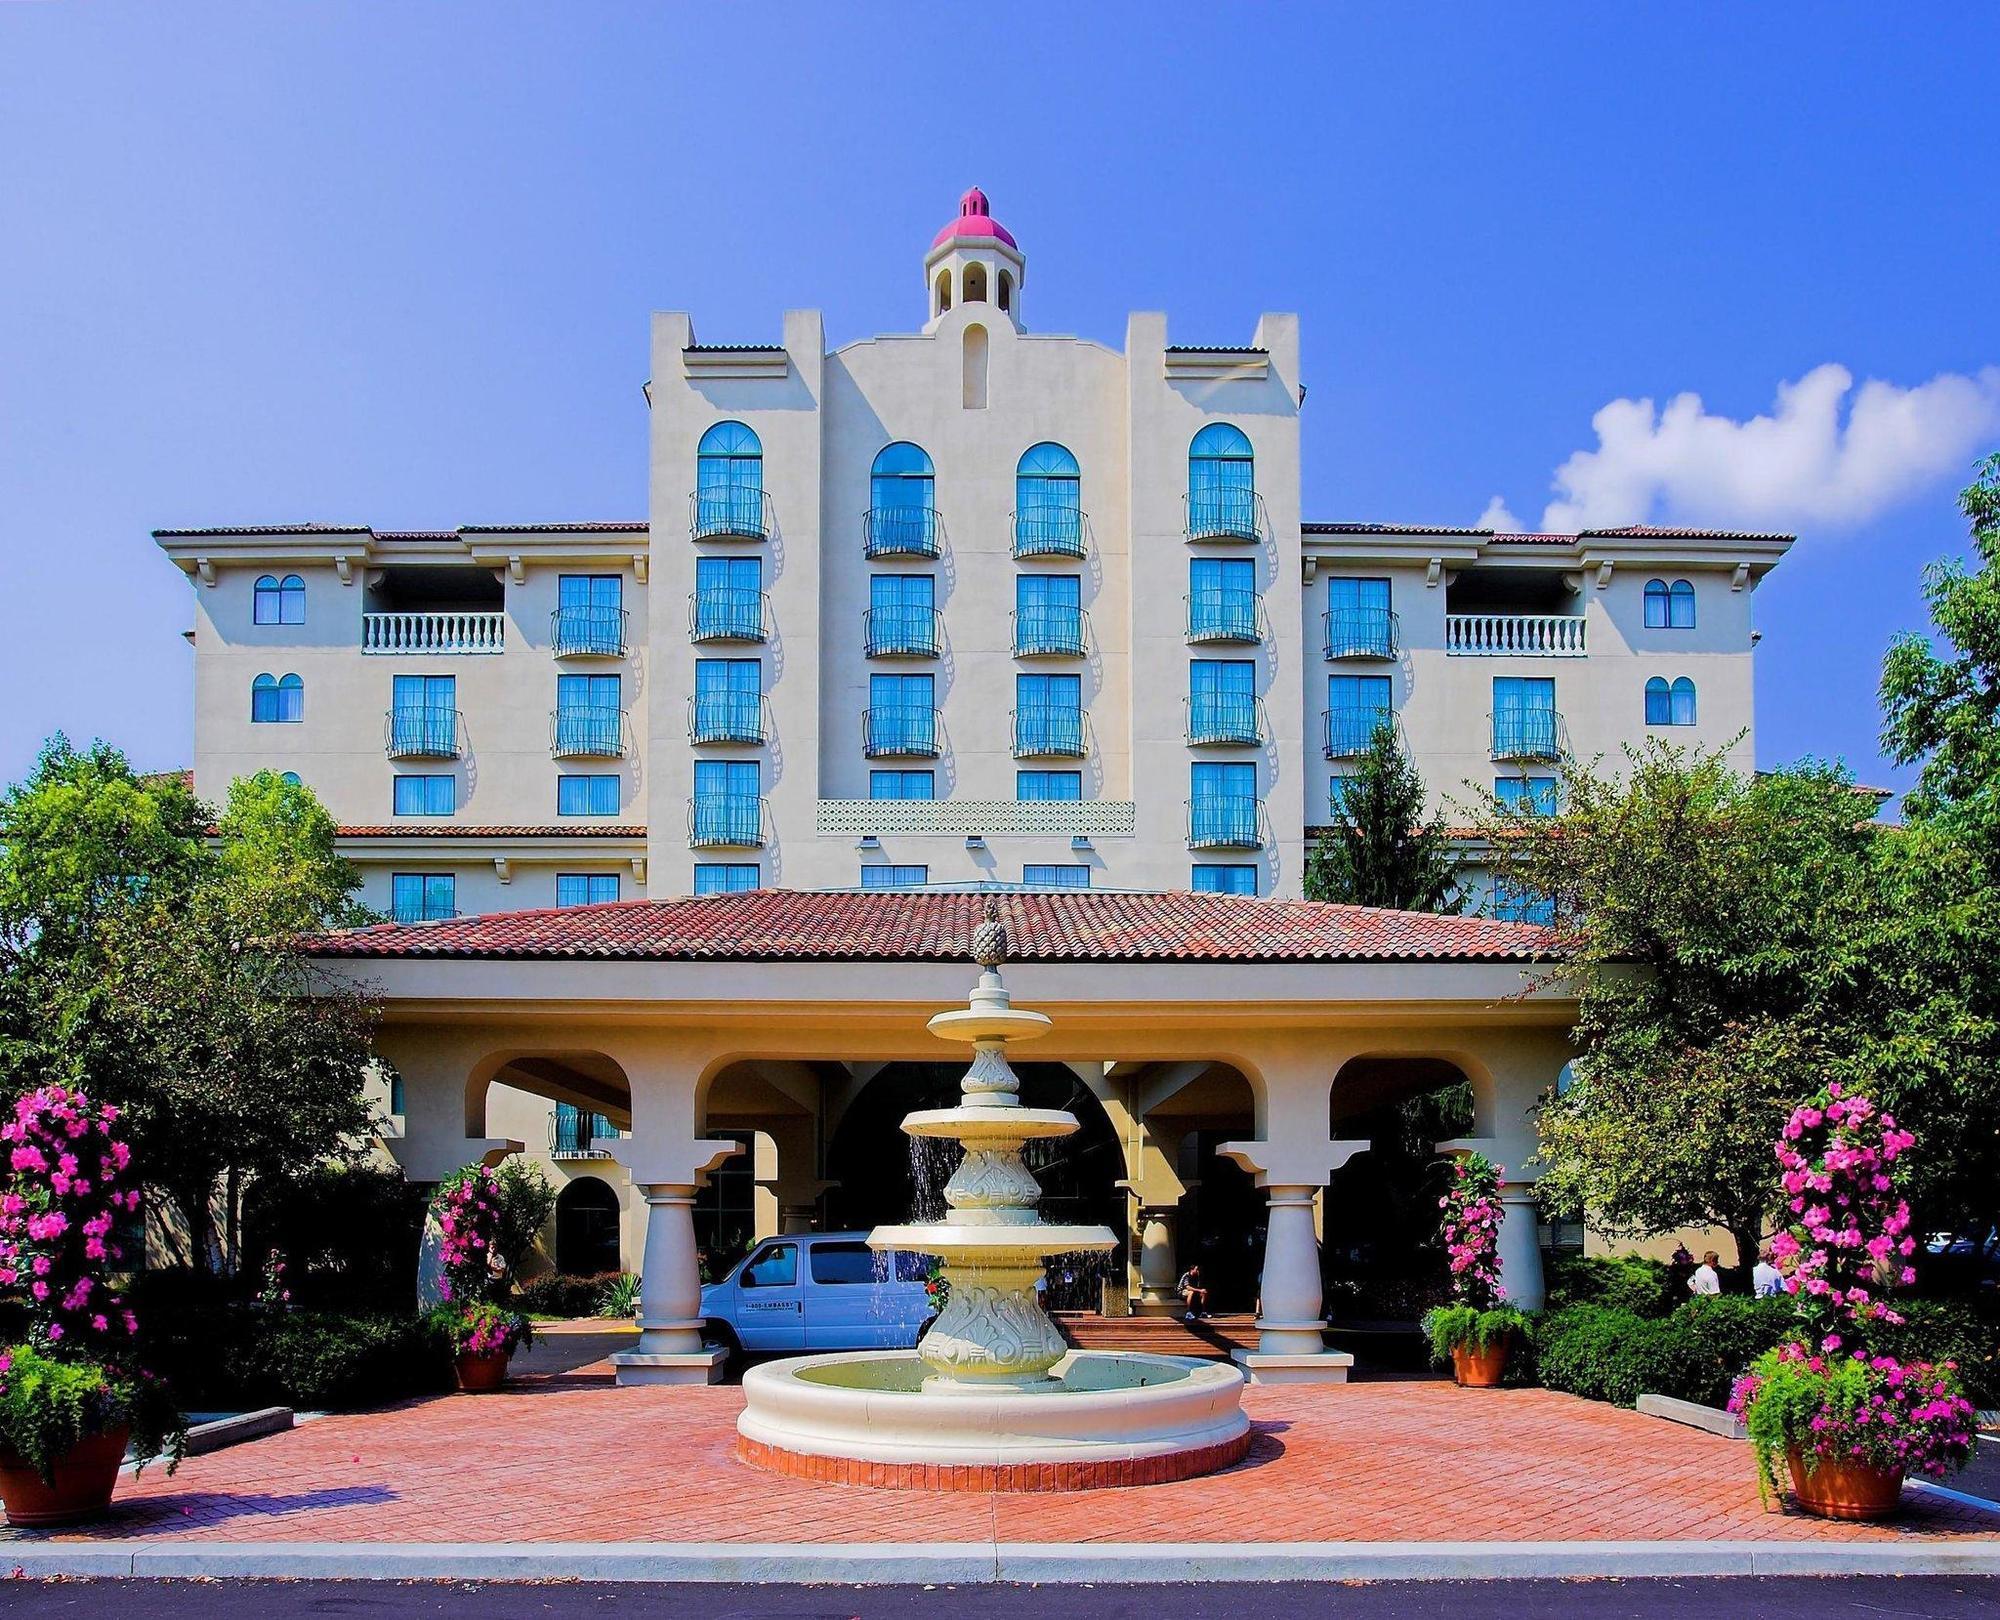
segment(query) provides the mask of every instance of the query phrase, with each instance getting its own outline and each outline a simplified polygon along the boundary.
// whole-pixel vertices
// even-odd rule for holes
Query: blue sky
[[[645,515],[647,313],[684,307],[708,340],[775,341],[784,307],[820,306],[836,343],[921,320],[920,254],[967,184],[980,183],[1028,253],[1031,323],[1119,343],[1128,309],[1165,308],[1178,341],[1245,342],[1261,309],[1300,311],[1309,397],[1303,420],[1307,516],[1471,523],[1495,500],[1533,527],[1546,509],[1799,529],[1803,539],[1759,594],[1759,761],[1841,756],[1867,781],[1901,782],[1876,754],[1875,676],[1888,638],[1921,622],[1920,565],[1964,546],[1953,496],[1980,450],[2000,447],[1994,174],[2000,118],[1980,72],[2000,51],[2000,12],[1978,7],[1130,6],[151,5],[0,0],[0,778],[20,775],[49,730],[110,737],[149,768],[185,762],[190,746],[189,588],[148,540],[154,526],[316,520],[407,527]],[[1691,394],[1667,424],[1623,406],[1602,456],[1593,419],[1607,404]],[[1778,427],[1735,428],[1811,377]]]

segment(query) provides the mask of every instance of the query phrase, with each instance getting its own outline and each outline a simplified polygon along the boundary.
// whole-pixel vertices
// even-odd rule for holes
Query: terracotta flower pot
[[[470,1393],[491,1392],[499,1389],[506,1383],[511,1350],[482,1353],[461,1352],[456,1358],[455,1366],[458,1385],[461,1390]]]
[[[49,1527],[97,1517],[108,1509],[129,1437],[129,1426],[123,1424],[85,1439],[55,1461],[52,1484],[12,1451],[0,1449],[0,1499],[4,1499],[7,1524],[19,1527]]]
[[[1455,1382],[1464,1387],[1486,1388],[1499,1386],[1502,1381],[1512,1341],[1512,1334],[1504,1334],[1491,1341],[1483,1351],[1468,1344],[1456,1345],[1452,1352]]]
[[[1834,1519],[1873,1520],[1891,1517],[1899,1510],[1904,1476],[1902,1469],[1882,1468],[1858,1462],[1822,1457],[1810,1471],[1801,1450],[1792,1448],[1787,1459],[1795,1499],[1802,1509],[1815,1515]]]

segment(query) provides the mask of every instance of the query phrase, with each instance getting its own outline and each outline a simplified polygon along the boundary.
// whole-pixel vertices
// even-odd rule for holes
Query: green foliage
[[[533,1249],[554,1210],[557,1194],[539,1165],[523,1158],[509,1157],[498,1169],[499,1215],[494,1242],[510,1273],[516,1271]]]
[[[23,1343],[0,1354],[0,1443],[52,1484],[55,1464],[80,1442],[123,1425],[130,1425],[132,1450],[140,1467],[165,1454],[170,1474],[182,1459],[187,1428],[159,1383],[149,1378],[128,1376],[91,1362],[56,1360]]]
[[[2000,1408],[2000,1301],[1989,1297],[1976,1300],[1895,1299],[1894,1310],[1905,1319],[1900,1326],[1877,1321],[1870,1326],[1870,1340],[1878,1353],[1902,1361],[1953,1362],[1968,1396],[1979,1409]]]
[[[1923,763],[1918,786],[1904,800],[1904,812],[1913,822],[1935,822],[1969,837],[2000,873],[2000,453],[1982,462],[1974,483],[1962,492],[1959,503],[1969,523],[1976,570],[1957,558],[1933,563],[1925,573],[1925,593],[1933,626],[1947,644],[1942,654],[1928,637],[1912,634],[1898,639],[1885,658],[1880,690],[1884,716],[1883,747],[1899,764]]]
[[[640,1278],[629,1273],[620,1273],[613,1277],[607,1286],[598,1310],[598,1315],[610,1318],[630,1319],[637,1315],[640,1302]]]
[[[1447,832],[1439,816],[1425,816],[1427,794],[1421,776],[1402,749],[1392,726],[1386,723],[1377,729],[1348,782],[1333,827],[1318,839],[1308,858],[1303,887],[1308,899],[1406,910],[1456,912],[1462,904]]]
[[[1504,1305],[1484,1310],[1469,1304],[1457,1303],[1433,1308],[1424,1314],[1419,1327],[1429,1344],[1433,1361],[1439,1365],[1450,1364],[1455,1350],[1464,1347],[1481,1354],[1503,1339],[1511,1339],[1515,1347],[1524,1348],[1533,1340],[1535,1319],[1515,1308]]]
[[[1641,1317],[1665,1316],[1686,1299],[1685,1287],[1677,1289],[1668,1268],[1662,1263],[1633,1256],[1611,1257],[1566,1255],[1545,1262],[1547,1309],[1555,1310],[1571,1304],[1590,1304],[1626,1311]]]
[[[295,1176],[260,1180],[249,1186],[244,1203],[244,1252],[251,1262],[275,1252],[288,1264],[286,1282],[297,1306],[338,1311],[391,1312],[406,1307],[417,1291],[417,1261],[427,1194],[396,1169],[338,1161],[311,1166]]]
[[[528,1316],[486,1300],[435,1306],[424,1319],[431,1332],[444,1338],[455,1355],[510,1353],[516,1348],[533,1344],[533,1326]]]
[[[268,770],[231,783],[227,804],[217,824],[219,879],[233,910],[256,934],[289,935],[368,922],[373,915],[354,898],[361,882],[357,870],[335,851],[337,824],[310,790]]]
[[[550,1273],[516,1285],[512,1301],[522,1311],[536,1316],[566,1319],[613,1314],[605,1309],[606,1299],[613,1285],[625,1280],[618,1272],[584,1276]]]
[[[1794,1321],[1790,1300],[1718,1296],[1694,1299],[1665,1316],[1645,1318],[1626,1309],[1579,1303],[1549,1312],[1539,1320],[1536,1339],[1538,1377],[1545,1386],[1629,1407],[1643,1393],[1657,1393],[1719,1407],[1727,1401],[1734,1379],[1759,1355],[1789,1335]]]

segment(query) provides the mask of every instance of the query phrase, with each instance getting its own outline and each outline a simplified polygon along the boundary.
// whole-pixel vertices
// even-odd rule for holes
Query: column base
[[[620,1387],[663,1384],[713,1384],[721,1382],[729,1351],[720,1347],[704,1347],[701,1351],[657,1354],[634,1352],[615,1353],[609,1358],[615,1368],[616,1382]]]
[[[1248,1384],[1347,1383],[1354,1359],[1350,1353],[1328,1350],[1298,1354],[1274,1354],[1256,1350],[1238,1349],[1232,1352],[1232,1361],[1242,1369]]]

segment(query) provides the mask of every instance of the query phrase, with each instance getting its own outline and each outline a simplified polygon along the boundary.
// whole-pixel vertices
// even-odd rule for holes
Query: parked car
[[[736,1350],[785,1352],[913,1347],[933,1314],[926,1278],[930,1269],[929,1256],[901,1251],[878,1253],[867,1248],[865,1232],[791,1234],[761,1241],[721,1279],[702,1288],[706,1338]]]

